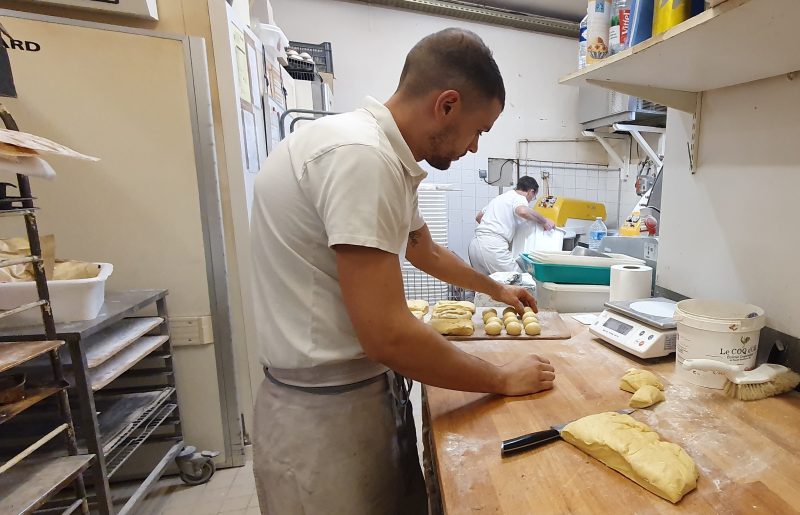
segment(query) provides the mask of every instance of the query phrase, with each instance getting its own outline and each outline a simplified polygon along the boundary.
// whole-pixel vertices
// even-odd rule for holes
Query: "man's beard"
[[[447,142],[451,133],[454,132],[449,128],[445,128],[439,133],[431,136],[430,141],[431,154],[430,157],[426,158],[426,162],[433,167],[439,170],[448,170],[452,163],[459,158],[451,155],[446,155],[443,150],[447,148]]]

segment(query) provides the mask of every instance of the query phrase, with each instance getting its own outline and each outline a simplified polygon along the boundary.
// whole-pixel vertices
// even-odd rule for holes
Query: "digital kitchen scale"
[[[673,317],[676,306],[676,302],[663,298],[648,298],[639,300],[608,302],[604,303],[606,308],[589,329],[590,333],[623,350],[642,358],[652,358],[664,356],[675,352],[677,339],[676,323]]]

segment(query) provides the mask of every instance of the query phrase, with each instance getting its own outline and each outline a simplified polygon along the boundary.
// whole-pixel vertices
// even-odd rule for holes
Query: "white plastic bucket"
[[[725,375],[719,372],[692,370],[685,370],[682,365],[685,359],[708,359],[740,367],[747,371],[755,367],[760,331],[765,325],[765,313],[762,308],[749,304],[720,300],[691,299],[678,302],[674,316],[677,323],[678,336],[676,352],[677,374],[691,383],[710,388],[720,389],[724,388],[726,381]]]
[[[96,318],[100,311],[104,302],[105,285],[107,280],[113,272],[113,265],[108,263],[95,263],[100,270],[97,277],[85,279],[59,280],[48,280],[48,286],[55,323],[71,322],[89,320]],[[0,284],[0,309],[5,310],[38,300],[38,295],[34,281],[25,281]],[[21,313],[17,315],[2,319],[1,327],[16,327],[43,324],[40,309],[33,309]]]

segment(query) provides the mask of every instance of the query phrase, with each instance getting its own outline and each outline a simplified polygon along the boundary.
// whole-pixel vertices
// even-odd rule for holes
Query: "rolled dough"
[[[646,408],[660,402],[665,400],[665,396],[663,392],[656,387],[651,385],[644,385],[634,393],[629,402],[629,406],[636,408]]]
[[[660,390],[664,390],[664,386],[655,374],[646,370],[631,368],[626,373],[621,379],[619,387],[623,390],[631,393],[635,393],[640,388],[645,385],[654,386]]]
[[[474,330],[474,326],[471,319],[456,318],[452,319],[431,318],[430,324],[439,334],[446,335],[450,335],[469,336],[473,334]]]
[[[651,492],[675,503],[696,487],[699,475],[694,462],[679,445],[659,440],[659,435],[647,426],[628,415],[609,412],[585,417],[566,425],[561,434],[563,439],[613,469],[619,472]]]
[[[410,311],[418,311],[424,313],[428,313],[429,309],[429,303],[424,300],[407,300],[407,305]]]

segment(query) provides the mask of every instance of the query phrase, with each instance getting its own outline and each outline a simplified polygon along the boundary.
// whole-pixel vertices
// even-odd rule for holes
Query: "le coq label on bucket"
[[[755,368],[760,331],[765,325],[764,311],[759,307],[709,300],[687,300],[679,303],[675,315],[678,331],[676,355],[678,373],[691,383],[706,387],[720,389],[724,388],[727,379],[725,375],[719,372],[692,370],[685,370],[682,365],[685,359],[709,359],[748,370]]]

